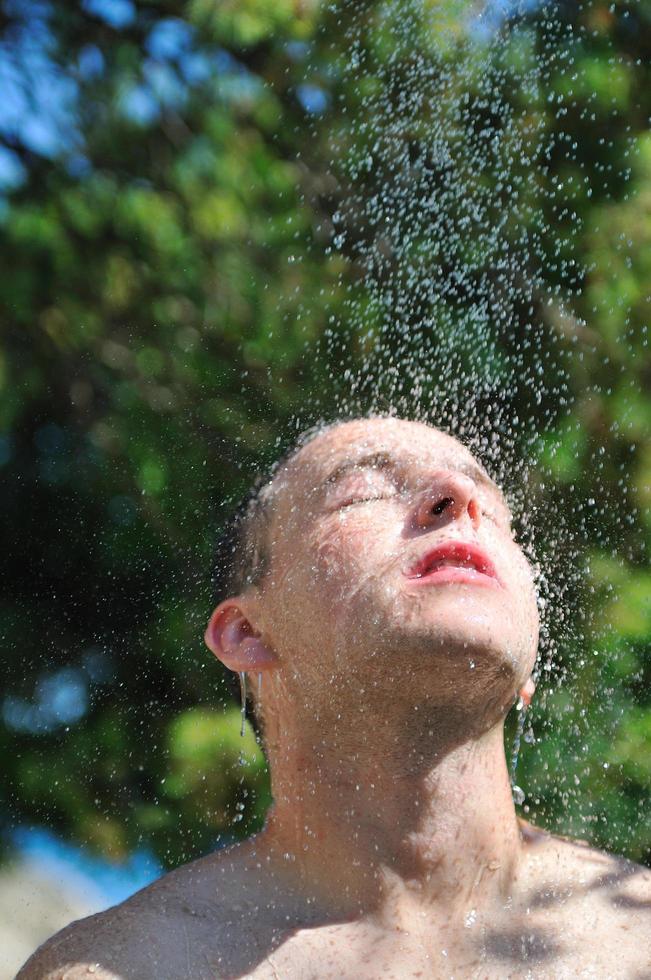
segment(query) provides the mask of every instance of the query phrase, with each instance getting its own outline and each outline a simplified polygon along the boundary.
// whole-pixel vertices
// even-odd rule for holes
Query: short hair
[[[258,473],[252,486],[226,522],[217,542],[214,555],[213,580],[217,601],[240,594],[249,588],[261,585],[269,569],[271,554],[270,527],[276,493],[274,482],[278,473],[289,465],[300,450],[324,432],[341,424],[337,421],[328,423],[317,423],[304,430],[272,464]]]

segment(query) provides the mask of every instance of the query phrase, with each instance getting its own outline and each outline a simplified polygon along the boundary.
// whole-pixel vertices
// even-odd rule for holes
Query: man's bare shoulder
[[[121,907],[115,907],[104,912],[73,922],[36,950],[17,975],[17,980],[77,980],[93,976],[100,980],[120,980],[137,976],[141,965],[141,954],[135,942],[135,921],[124,915]],[[145,915],[140,915],[138,926],[143,927]]]
[[[229,848],[187,864],[167,874],[126,901],[106,911],[75,922],[58,933],[37,950],[20,971],[16,980],[110,980],[177,980],[181,976],[214,980],[221,975],[220,963],[230,959],[228,952],[232,941],[234,917],[245,918],[248,904],[247,894],[252,891],[250,861],[246,845]]]
[[[584,842],[546,833],[521,822],[524,841],[527,846],[526,874],[529,880],[528,903],[532,910],[547,911],[551,918],[557,913],[567,927],[575,926],[577,930],[590,929],[603,929],[625,941],[629,937],[632,945],[646,944],[647,953],[651,956],[651,869],[623,857],[597,849]]]
[[[551,876],[559,881],[610,894],[626,891],[639,893],[642,900],[651,900],[651,869],[619,855],[593,847],[586,841],[553,834],[520,820],[520,825],[530,867],[535,868],[542,874]]]

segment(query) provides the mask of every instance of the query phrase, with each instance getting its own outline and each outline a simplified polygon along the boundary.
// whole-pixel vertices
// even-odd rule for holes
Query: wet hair
[[[338,425],[339,421],[327,424],[319,423],[303,431],[276,461],[258,474],[252,486],[226,523],[216,545],[213,578],[217,601],[240,594],[249,588],[261,586],[265,579],[271,561],[271,546],[270,531],[277,489],[274,484],[276,476],[290,464],[299,451],[321,434]]]

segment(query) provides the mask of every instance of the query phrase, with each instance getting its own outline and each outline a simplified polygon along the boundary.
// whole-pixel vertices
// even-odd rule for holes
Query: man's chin
[[[511,678],[527,677],[530,670],[532,638],[523,619],[513,614],[508,597],[500,590],[464,590],[441,590],[432,595],[421,594],[415,604],[411,595],[385,595],[383,604],[369,604],[363,617],[340,624],[341,659],[351,671],[373,663],[373,671],[436,677],[446,664],[446,674],[460,684],[465,674],[477,684],[487,671]]]
[[[445,684],[460,690],[494,683],[508,691],[529,674],[531,638],[503,615],[497,619],[494,610],[469,605],[463,618],[459,617],[458,610],[439,610],[439,614],[411,624],[395,637],[394,647],[402,671],[417,675],[432,688]]]

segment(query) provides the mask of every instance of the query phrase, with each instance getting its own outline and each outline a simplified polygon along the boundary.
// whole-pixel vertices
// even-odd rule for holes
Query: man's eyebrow
[[[355,459],[350,459],[345,461],[334,469],[323,482],[323,485],[330,485],[335,483],[346,473],[351,470],[361,468],[371,468],[380,469],[390,467],[398,467],[399,461],[388,452],[376,451]]]
[[[364,468],[373,468],[378,469],[389,468],[396,469],[410,460],[400,459],[386,451],[376,451],[357,458],[346,460],[334,469],[324,481],[324,485],[333,485],[350,470]],[[498,486],[484,469],[476,463],[468,460],[456,461],[444,459],[440,461],[440,467],[447,467],[462,473],[495,492],[502,498],[502,492]]]

